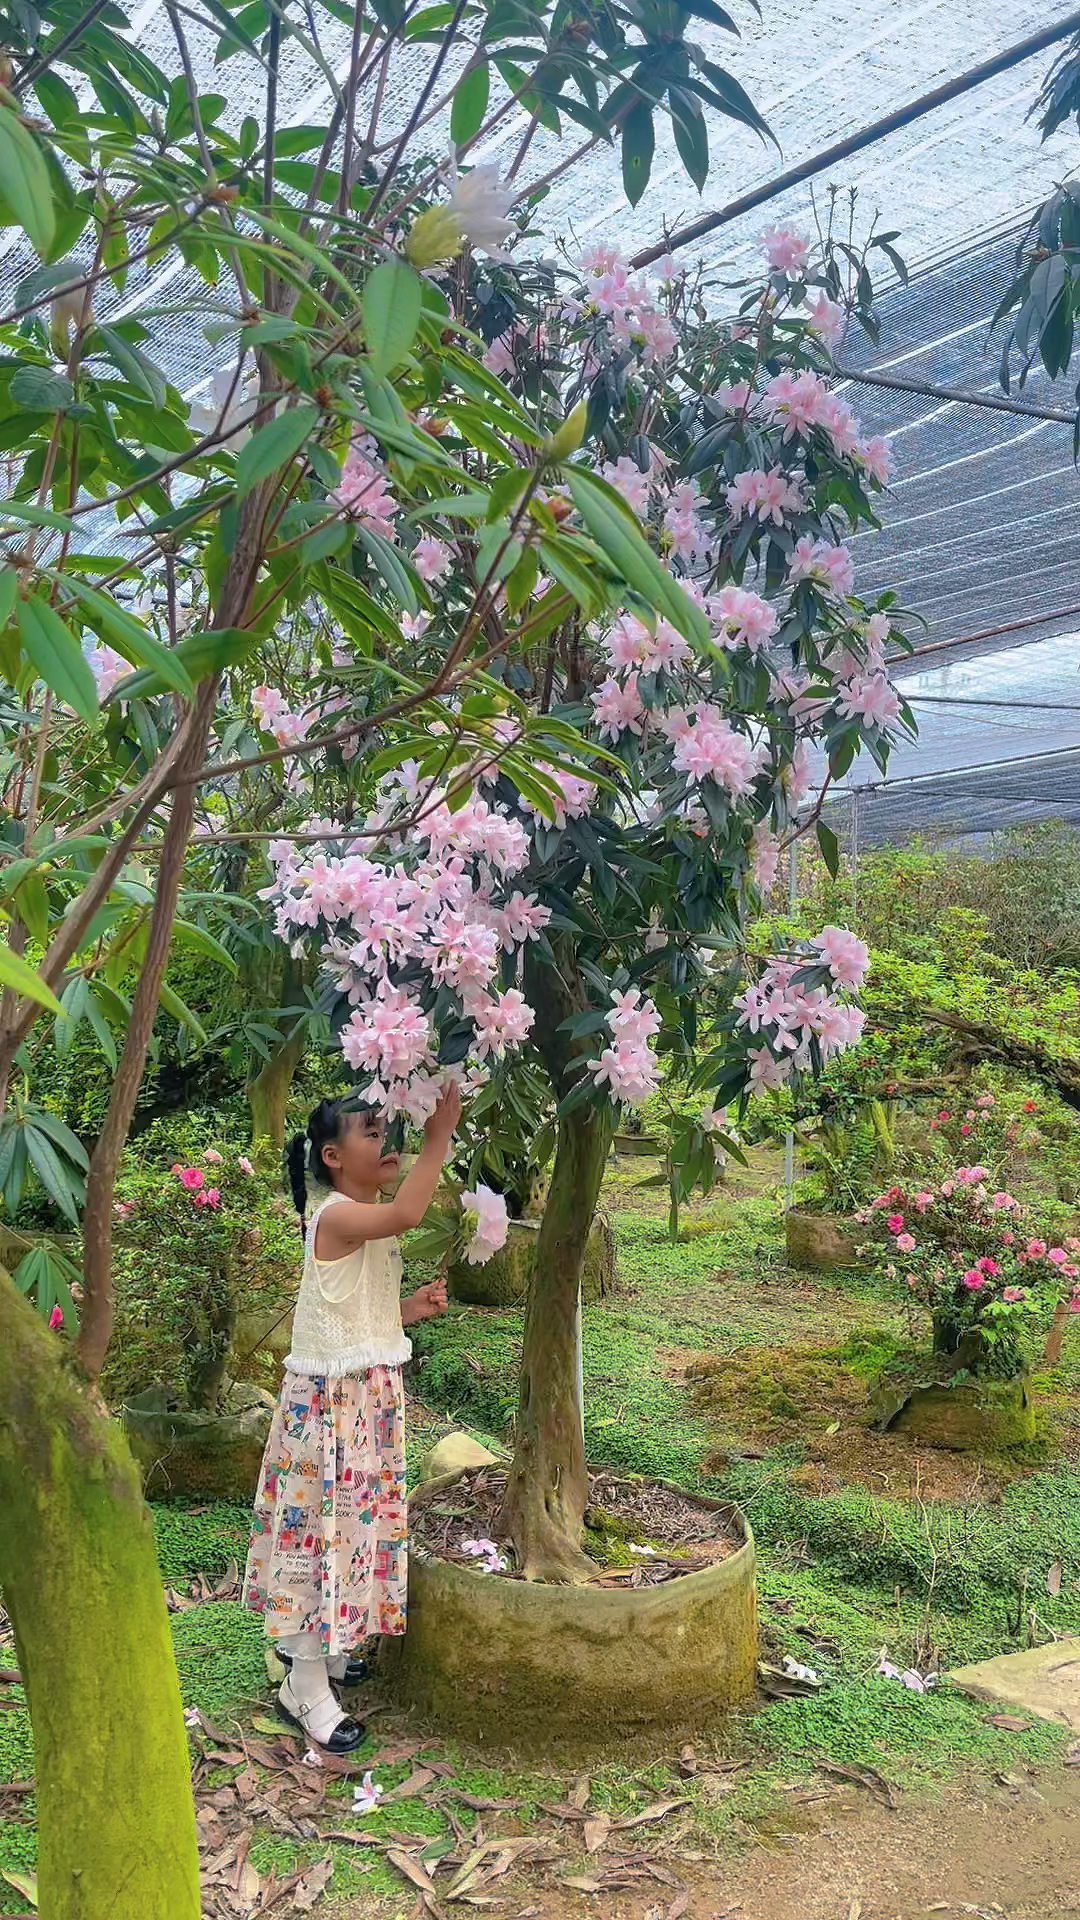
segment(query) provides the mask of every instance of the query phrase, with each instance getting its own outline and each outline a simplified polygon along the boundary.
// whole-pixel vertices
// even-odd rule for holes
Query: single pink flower
[[[999,1236],[1002,1244],[1006,1246],[1012,1246],[1016,1240],[1013,1231],[1006,1229]]]
[[[205,1203],[212,1208],[217,1208],[220,1204],[220,1194],[218,1189],[211,1188],[205,1191]]]
[[[59,1305],[55,1304],[50,1312],[48,1323],[50,1330],[58,1330],[63,1324],[63,1314]]]
[[[1003,1289],[1002,1298],[1006,1304],[1016,1304],[1026,1298],[1026,1289],[1018,1286],[1010,1286]]]
[[[966,1271],[963,1276],[963,1285],[972,1292],[980,1289],[985,1285],[985,1276],[973,1268]]]
[[[1046,1243],[1038,1239],[1032,1239],[1027,1243],[1026,1250],[1027,1255],[1032,1258],[1041,1258],[1047,1254],[1047,1248]]]
[[[1048,1262],[1058,1267],[1064,1267],[1067,1263],[1067,1255],[1064,1248],[1058,1247],[1051,1247],[1046,1255]]]
[[[223,1162],[223,1157],[220,1152],[213,1148],[208,1148],[203,1155],[203,1159],[206,1164],[215,1165],[221,1165]]]
[[[937,1116],[938,1122],[943,1124],[948,1122],[950,1118],[950,1114],[948,1110],[939,1110],[939,1112]]]
[[[237,1164],[240,1171],[248,1175],[253,1175],[256,1171],[250,1159],[245,1156],[241,1156],[238,1160]]]
[[[975,1262],[978,1270],[988,1277],[997,1276],[1000,1272],[1000,1267],[996,1261],[988,1257],[982,1257]]]
[[[201,1169],[194,1167],[180,1168],[179,1178],[184,1188],[194,1193],[203,1187],[205,1176]]]
[[[902,1214],[893,1213],[888,1216],[886,1223],[888,1231],[894,1235],[902,1232],[904,1225],[904,1219]]]
[[[934,1196],[932,1192],[928,1191],[923,1191],[918,1193],[914,1197],[914,1204],[917,1210],[922,1214],[933,1202]]]
[[[916,1242],[913,1236],[909,1233],[901,1233],[897,1238],[895,1243],[898,1250],[907,1253],[914,1251],[916,1246]]]
[[[971,1126],[963,1123],[959,1129],[961,1136],[967,1136],[971,1134],[972,1130]]]

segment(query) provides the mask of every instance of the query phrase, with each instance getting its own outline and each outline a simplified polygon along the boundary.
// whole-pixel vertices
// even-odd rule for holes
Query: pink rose
[[[1064,1249],[1060,1247],[1053,1247],[1048,1250],[1047,1257],[1048,1262],[1058,1267],[1064,1267],[1067,1263],[1067,1255]]]
[[[952,1196],[954,1190],[954,1181],[948,1180],[942,1183],[940,1190],[942,1196],[947,1198]]]
[[[1006,1246],[1012,1246],[1015,1241],[1015,1234],[1010,1230],[1006,1229],[999,1236],[1002,1244]]]
[[[1010,1286],[1003,1289],[1002,1298],[1005,1303],[1016,1304],[1026,1298],[1026,1289],[1016,1286]]]
[[[941,1110],[937,1115],[938,1122],[943,1124],[948,1122],[950,1118],[950,1113],[946,1110]]]
[[[1026,1250],[1026,1254],[1031,1258],[1040,1258],[1046,1255],[1047,1251],[1046,1243],[1037,1239],[1032,1239],[1027,1243]]]
[[[205,1176],[201,1169],[194,1167],[188,1167],[179,1169],[179,1178],[183,1187],[187,1190],[194,1193],[203,1187]]]
[[[894,1213],[888,1216],[886,1223],[888,1231],[894,1235],[902,1232],[904,1225],[903,1215]]]
[[[907,1253],[914,1251],[916,1246],[916,1242],[913,1236],[909,1233],[901,1233],[896,1240],[896,1246],[898,1250]]]
[[[987,1277],[997,1276],[1000,1272],[999,1264],[991,1258],[983,1257],[975,1262],[977,1269]]]
[[[217,1208],[220,1204],[220,1194],[218,1189],[211,1188],[206,1191],[205,1198],[206,1204],[213,1208]]]
[[[975,1291],[981,1289],[985,1284],[984,1275],[973,1268],[966,1271],[963,1276],[963,1284],[968,1290]]]
[[[251,1161],[245,1156],[241,1156],[238,1160],[237,1164],[240,1171],[247,1175],[254,1175],[255,1169]]]
[[[972,1130],[971,1126],[965,1123],[961,1125],[959,1131],[961,1136],[967,1136],[971,1134]]]
[[[203,1159],[206,1164],[215,1165],[219,1165],[223,1163],[223,1156],[216,1150],[212,1148],[208,1148],[203,1155]]]
[[[921,1214],[932,1204],[934,1197],[933,1193],[928,1191],[923,1191],[916,1194],[914,1198],[914,1205]]]

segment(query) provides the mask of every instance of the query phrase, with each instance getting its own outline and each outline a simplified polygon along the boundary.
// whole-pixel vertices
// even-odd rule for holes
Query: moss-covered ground
[[[1039,1443],[1020,1461],[927,1455],[866,1429],[862,1412],[873,1375],[909,1338],[897,1307],[856,1272],[801,1276],[785,1266],[777,1162],[762,1155],[747,1175],[687,1212],[675,1245],[644,1161],[615,1164],[606,1187],[618,1241],[620,1290],[585,1314],[584,1361],[590,1458],[737,1500],[752,1520],[759,1548],[763,1654],[774,1664],[787,1652],[813,1667],[825,1684],[813,1697],[777,1700],[741,1715],[698,1752],[738,1763],[733,1771],[679,1779],[675,1754],[642,1769],[600,1768],[592,1775],[590,1811],[628,1812],[675,1790],[688,1798],[691,1842],[704,1855],[783,1828],[795,1817],[789,1787],[819,1761],[874,1768],[894,1785],[933,1789],[958,1774],[1054,1761],[1066,1738],[1052,1726],[994,1727],[987,1711],[944,1687],[920,1696],[876,1673],[883,1648],[899,1667],[944,1668],[1080,1630],[1080,1480],[1076,1472],[1080,1351],[1066,1349],[1063,1367],[1036,1383],[1045,1410]],[[458,1309],[419,1331],[410,1466],[450,1426],[506,1438],[514,1415],[520,1314]],[[185,1700],[223,1727],[266,1715],[268,1695],[259,1622],[218,1600],[173,1617],[173,1633]],[[158,1506],[155,1521],[163,1579],[176,1586],[201,1573],[215,1581],[246,1549],[244,1508]],[[388,1914],[403,1910],[402,1883],[379,1849],[335,1844],[330,1898]],[[455,1786],[480,1797],[522,1800],[519,1819],[563,1792],[551,1779],[517,1775],[443,1748]],[[0,1687],[0,1781],[32,1774],[32,1746],[18,1688]],[[451,1831],[444,1808],[413,1799],[369,1818],[370,1831],[428,1833],[435,1844]],[[261,1873],[317,1858],[324,1849],[257,1828],[249,1859]],[[33,1862],[32,1798],[0,1834],[0,1872],[26,1870]],[[406,1760],[376,1769],[386,1788],[410,1771]],[[396,1730],[380,1719],[371,1754]]]

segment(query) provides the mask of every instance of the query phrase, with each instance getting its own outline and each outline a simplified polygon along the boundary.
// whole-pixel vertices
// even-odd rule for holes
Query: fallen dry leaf
[[[417,1767],[402,1783],[386,1792],[382,1797],[381,1803],[383,1807],[394,1802],[419,1795],[437,1778],[435,1771],[426,1767]],[[365,1761],[364,1766],[366,1771],[369,1764]]]
[[[590,1854],[596,1854],[605,1846],[612,1830],[612,1821],[605,1813],[590,1817],[585,1821],[583,1831],[586,1851]]]
[[[698,1763],[694,1747],[688,1744],[681,1750],[678,1766],[678,1771],[683,1778],[693,1778],[698,1772]]]
[[[847,1766],[829,1761],[821,1760],[816,1763],[817,1770],[862,1787],[869,1792],[890,1810],[895,1810],[896,1802],[892,1787],[876,1769],[868,1766]]]
[[[401,1848],[392,1847],[386,1850],[385,1858],[400,1874],[423,1893],[435,1895],[434,1882],[419,1859]]]
[[[1046,1588],[1049,1595],[1055,1597],[1059,1594],[1062,1580],[1062,1569],[1060,1561],[1055,1560],[1048,1572],[1046,1579]]]
[[[673,1811],[689,1804],[688,1797],[684,1796],[677,1798],[653,1803],[635,1815],[619,1819],[612,1824],[618,1831],[627,1831],[644,1824],[660,1821]]]
[[[1034,1725],[1031,1720],[1018,1715],[1003,1713],[983,1716],[985,1722],[999,1729],[1017,1732],[1028,1730]]]
[[[583,1774],[577,1778],[572,1790],[568,1796],[569,1804],[582,1810],[586,1809],[591,1793],[591,1780],[588,1775]]]
[[[1065,1756],[1065,1764],[1072,1766],[1080,1765],[1080,1741],[1076,1741],[1071,1744],[1067,1750]]]
[[[327,1854],[324,1858],[308,1869],[293,1890],[292,1900],[295,1910],[306,1913],[312,1910],[324,1891],[333,1874],[333,1855]]]
[[[667,1908],[664,1920],[682,1920],[690,1905],[690,1895],[688,1889],[682,1888],[675,1896]]]

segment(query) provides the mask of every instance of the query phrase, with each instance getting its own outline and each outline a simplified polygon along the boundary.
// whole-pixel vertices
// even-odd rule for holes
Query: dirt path
[[[902,1801],[895,1811],[833,1804],[815,1831],[764,1846],[715,1869],[689,1868],[690,1900],[686,1907],[663,1888],[586,1897],[552,1886],[506,1906],[508,1920],[522,1910],[539,1920],[575,1920],[590,1913],[598,1920],[665,1920],[669,1912],[686,1920],[865,1920],[924,1920],[924,1916],[986,1916],[986,1920],[1080,1920],[1080,1768],[1040,1773],[1014,1785],[993,1782],[948,1790],[933,1801]]]

